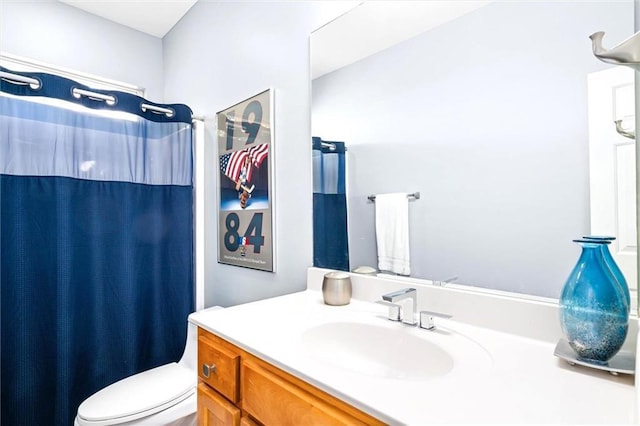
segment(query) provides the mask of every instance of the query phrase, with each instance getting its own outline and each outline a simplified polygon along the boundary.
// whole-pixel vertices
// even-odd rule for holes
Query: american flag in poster
[[[242,168],[248,158],[253,167],[249,167],[247,171],[247,181],[251,182],[252,171],[254,167],[259,168],[262,163],[268,156],[269,144],[260,144],[249,148],[220,156],[220,168],[223,173],[235,182],[238,181]]]

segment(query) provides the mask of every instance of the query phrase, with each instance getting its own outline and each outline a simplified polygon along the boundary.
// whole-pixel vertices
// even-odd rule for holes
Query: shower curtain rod
[[[106,95],[82,89],[76,88],[72,88],[72,95],[78,100],[81,96],[85,96],[91,99],[96,100],[104,101],[107,105],[111,106],[115,105],[116,101],[116,97],[111,95]]]
[[[325,148],[329,148],[332,152],[333,151],[336,149],[336,145],[332,143],[322,142],[321,141],[321,146]]]
[[[15,84],[26,84],[30,85],[33,90],[39,89],[41,85],[40,81],[37,79],[15,74],[2,71],[0,71],[0,78],[10,83]]]
[[[38,90],[41,86],[41,82],[37,79],[3,71],[0,71],[0,78],[12,84],[16,84],[29,85],[34,90]],[[78,99],[83,96],[96,100],[104,101],[110,106],[116,105],[116,97],[112,95],[108,95],[88,90],[77,88],[73,88],[72,91],[73,96]],[[150,111],[159,114],[165,114],[168,118],[172,118],[175,114],[174,110],[170,108],[156,106],[143,102],[140,106],[142,112]]]
[[[327,148],[331,151],[335,151],[336,150],[336,146],[335,143],[323,142],[321,142],[321,147],[326,148]],[[347,151],[347,147],[345,145],[344,150]]]

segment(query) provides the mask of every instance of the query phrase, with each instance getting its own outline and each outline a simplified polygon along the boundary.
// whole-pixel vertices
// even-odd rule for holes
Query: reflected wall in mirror
[[[581,250],[572,240],[596,232],[616,235],[617,229],[591,229],[588,88],[588,75],[615,67],[598,61],[591,52],[590,33],[605,31],[604,46],[615,44],[634,34],[634,1],[493,1],[370,56],[312,80],[312,134],[325,140],[344,141],[347,147],[347,179],[349,251],[351,269],[361,265],[377,266],[373,202],[367,196],[391,192],[420,192],[421,199],[409,202],[411,276],[432,280],[455,278],[456,283],[556,299]],[[321,52],[315,39],[321,32],[330,32],[332,25],[371,2],[366,2],[311,35],[312,65]],[[386,28],[403,23],[381,20]],[[626,213],[635,219],[635,203],[628,203],[632,210]],[[637,243],[634,237],[630,247],[625,248],[635,253]],[[613,117],[601,117],[615,129]],[[417,4],[443,4],[448,2],[407,2]],[[636,278],[627,277],[631,287],[636,287]],[[633,127],[633,112],[625,120]]]

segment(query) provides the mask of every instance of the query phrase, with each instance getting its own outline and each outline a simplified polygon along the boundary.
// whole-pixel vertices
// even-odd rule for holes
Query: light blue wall
[[[163,102],[163,65],[162,40],[85,12],[54,0],[24,1],[0,0],[0,52],[19,56],[80,72],[87,73],[135,85],[146,89],[146,96],[150,101]],[[176,98],[165,102],[180,102]]]
[[[302,290],[306,284],[306,268],[312,265],[312,210],[310,120],[309,34],[331,18],[327,13],[331,8],[321,2],[217,2],[199,1],[164,39],[165,65],[165,97],[170,98],[178,97],[190,105],[196,113],[206,117],[205,254],[205,305],[227,306]],[[273,88],[275,97],[275,205],[276,272],[272,273],[231,266],[217,263],[218,232],[217,227],[216,192],[218,177],[215,131],[215,113],[268,88]]]
[[[459,283],[556,298],[580,251],[570,240],[590,232],[587,101],[587,73],[611,67],[592,57],[589,34],[604,30],[610,47],[633,33],[633,2],[496,2],[366,59],[313,81],[313,135],[328,140],[342,140],[348,144],[349,222],[351,265],[376,265],[374,206],[367,199],[367,194],[421,191],[422,199],[410,203],[412,276],[443,280],[457,275]],[[535,83],[544,78],[545,86]]]

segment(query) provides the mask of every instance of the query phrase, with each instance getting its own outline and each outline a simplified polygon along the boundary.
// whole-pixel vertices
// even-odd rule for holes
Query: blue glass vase
[[[562,330],[569,344],[582,360],[599,364],[604,364],[618,352],[624,342],[628,331],[629,303],[620,285],[606,263],[602,249],[603,241],[584,240],[573,240],[582,246],[582,251],[577,263],[565,283],[560,298],[560,319]]]
[[[612,242],[617,238],[612,236],[583,236],[584,239],[602,242],[605,242],[601,246],[603,256],[607,265],[620,285],[630,307],[631,305],[629,288],[626,280],[621,270],[615,261],[610,251],[608,242]]]

